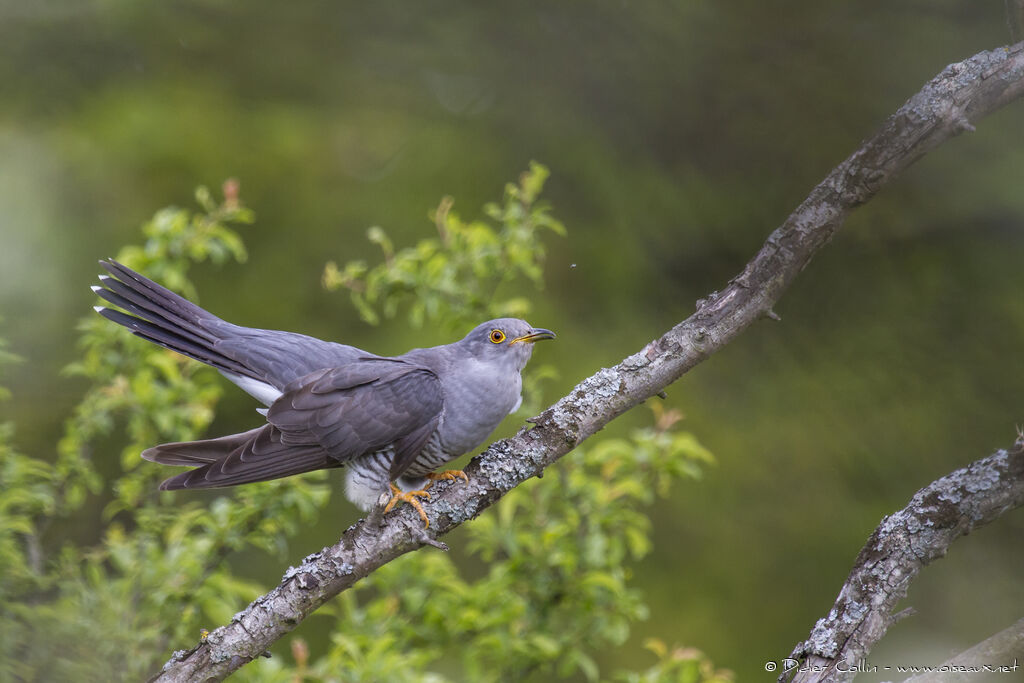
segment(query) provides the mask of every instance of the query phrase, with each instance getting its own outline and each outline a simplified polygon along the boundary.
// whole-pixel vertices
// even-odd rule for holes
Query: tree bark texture
[[[337,544],[306,558],[299,567],[289,569],[278,586],[257,600],[191,650],[176,652],[153,681],[219,680],[255,658],[324,603],[392,559],[426,544],[441,545],[435,539],[477,515],[521,482],[535,476],[622,413],[657,394],[762,317],[778,318],[770,309],[816,253],[830,240],[850,211],[865,202],[918,158],[948,139],[973,128],[973,123],[1024,94],[1024,47],[1023,43],[982,53],[947,67],[887,120],[880,130],[827,176],[768,239],[759,252],[725,288],[698,302],[696,312],[615,366],[599,370],[532,421],[536,425],[491,446],[465,469],[470,482],[437,487],[437,495],[423,506],[431,520],[428,534],[416,513],[406,506],[382,519],[378,510],[347,530]]]
[[[851,680],[858,673],[857,665],[901,615],[895,613],[895,606],[906,594],[910,583],[927,564],[944,556],[949,546],[958,538],[1024,504],[1024,438],[1019,438],[1009,450],[1001,450],[937,480],[917,492],[905,508],[883,519],[858,555],[853,568],[829,614],[817,622],[807,640],[797,645],[780,680],[792,683],[835,683]]]

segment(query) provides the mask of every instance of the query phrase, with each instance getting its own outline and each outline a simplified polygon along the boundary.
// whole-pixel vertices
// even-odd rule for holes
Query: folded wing
[[[394,452],[390,476],[396,478],[409,467],[437,429],[444,403],[439,380],[430,369],[398,359],[364,358],[337,368],[322,369],[291,382],[267,412],[268,425],[247,432],[211,440],[161,445],[146,451],[142,457],[167,464],[200,466],[163,482],[161,489],[214,488],[273,479],[314,470],[341,466],[354,458],[391,447]]]

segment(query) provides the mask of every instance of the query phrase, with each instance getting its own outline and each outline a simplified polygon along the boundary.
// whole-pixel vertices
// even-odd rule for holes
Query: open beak
[[[540,328],[532,329],[528,334],[516,338],[511,341],[509,345],[521,342],[526,343],[534,343],[541,340],[552,339],[556,338],[555,333],[549,330]]]

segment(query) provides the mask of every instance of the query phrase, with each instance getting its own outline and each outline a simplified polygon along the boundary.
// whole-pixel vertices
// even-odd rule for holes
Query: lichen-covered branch
[[[697,312],[614,367],[600,370],[534,420],[535,426],[491,446],[468,466],[469,483],[441,486],[433,501],[424,506],[430,519],[429,537],[416,513],[405,507],[381,520],[378,513],[348,529],[337,544],[305,559],[299,567],[290,569],[278,587],[256,601],[190,651],[177,652],[154,679],[161,681],[219,680],[259,655],[325,602],[396,557],[429,543],[482,511],[515,486],[543,470],[622,413],[658,393],[762,317],[776,317],[771,308],[818,250],[828,242],[851,210],[866,201],[922,155],[948,139],[972,127],[973,123],[1024,93],[1024,43],[980,54],[948,67],[902,107],[850,157],[837,167],[769,238],[760,251],[725,288],[698,302]]]
[[[790,656],[788,669],[779,680],[794,683],[830,683],[851,680],[857,672],[857,664],[900,616],[894,612],[896,604],[905,596],[910,583],[927,564],[945,555],[949,546],[958,538],[1024,504],[1024,441],[1022,437],[1008,450],[1001,450],[937,480],[917,492],[905,508],[884,518],[863,547],[832,609],[813,628],[808,639],[798,645]]]

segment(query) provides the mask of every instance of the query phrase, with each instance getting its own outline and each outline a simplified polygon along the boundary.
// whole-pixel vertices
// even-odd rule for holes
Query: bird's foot
[[[399,488],[393,483],[389,483],[392,496],[388,502],[384,510],[385,514],[389,512],[400,502],[404,502],[412,506],[419,514],[425,525],[425,528],[429,528],[429,520],[418,499],[423,498],[430,500],[431,496],[429,492],[424,489],[409,491],[404,491]]]
[[[461,470],[447,470],[439,472],[432,472],[425,475],[425,477],[428,481],[424,489],[429,488],[434,481],[446,480],[453,481],[458,478],[460,478],[466,482],[469,481],[468,476]]]

